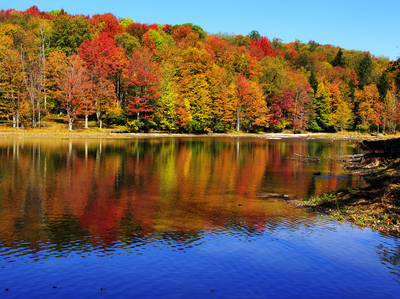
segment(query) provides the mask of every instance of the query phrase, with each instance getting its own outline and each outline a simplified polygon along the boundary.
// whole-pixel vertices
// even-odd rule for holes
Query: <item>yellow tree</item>
[[[177,75],[174,80],[178,90],[178,106],[177,113],[181,127],[189,131],[202,132],[206,132],[211,130],[212,124],[211,97],[209,75],[212,70],[212,63],[211,58],[205,49],[192,47],[189,47],[181,51],[178,61]]]
[[[393,93],[393,90],[395,90],[394,86],[393,86],[392,90],[389,90],[388,91],[385,98],[384,102],[383,121],[383,130],[385,133],[386,129],[388,129],[393,133],[395,133],[400,111],[399,108],[399,104]]]
[[[331,95],[332,111],[331,121],[333,126],[341,131],[342,131],[350,124],[352,117],[352,111],[343,91],[340,88],[339,83],[329,83],[329,87]]]
[[[361,124],[359,125],[359,129],[365,130],[369,130],[372,126],[376,126],[379,132],[379,128],[382,123],[383,103],[379,99],[379,92],[375,84],[371,84],[366,86],[361,90],[357,90],[355,94],[355,100],[359,105],[359,110],[358,112],[361,120]]]
[[[269,118],[267,105],[266,104],[261,86],[257,82],[251,81],[241,74],[238,74],[237,78],[236,95],[236,130],[239,132],[241,129],[242,123],[247,130],[252,130],[258,127],[265,127]]]
[[[24,81],[22,72],[20,55],[18,51],[11,48],[11,40],[6,36],[2,36],[0,40],[0,90],[2,95],[0,101],[0,112],[4,118],[12,117],[13,121],[13,127],[20,127],[21,108],[25,90],[24,87]]]
[[[176,71],[174,64],[169,61],[165,61],[160,67],[161,75],[160,94],[160,98],[156,101],[156,105],[154,109],[154,119],[157,124],[162,130],[170,131],[175,131],[177,128],[177,103],[178,95],[176,89],[177,89],[176,84],[172,81]]]

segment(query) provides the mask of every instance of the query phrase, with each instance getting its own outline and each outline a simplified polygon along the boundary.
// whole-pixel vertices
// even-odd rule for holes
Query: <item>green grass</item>
[[[361,228],[368,227],[379,231],[396,235],[400,234],[400,217],[398,213],[388,211],[388,210],[381,207],[377,209],[376,202],[367,199],[367,200],[354,201],[351,196],[361,191],[358,189],[348,189],[335,192],[326,193],[301,200],[300,205],[306,208],[325,213],[335,220],[341,222],[345,221]]]
[[[303,199],[302,201],[304,206],[311,207],[330,206],[334,205],[338,205],[338,196],[340,196],[340,194],[336,192],[330,192],[332,193],[327,193],[311,197],[307,199]]]

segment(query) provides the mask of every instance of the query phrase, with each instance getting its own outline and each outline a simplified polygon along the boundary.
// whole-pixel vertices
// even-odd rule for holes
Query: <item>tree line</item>
[[[395,132],[400,125],[400,62],[374,56],[367,52],[343,49],[329,45],[321,45],[313,41],[284,43],[276,38],[271,41],[254,30],[246,36],[222,34],[208,34],[199,26],[191,24],[173,25],[145,24],[137,23],[128,18],[119,19],[110,13],[90,16],[68,14],[63,9],[44,13],[34,6],[24,11],[0,10],[0,119],[14,127],[41,127],[43,120],[59,118],[66,122],[71,131],[79,119],[87,129],[90,121],[95,121],[99,127],[126,126],[129,131],[191,132],[195,133],[241,131],[251,132],[292,130],[296,132],[304,130],[329,132],[346,130]]]

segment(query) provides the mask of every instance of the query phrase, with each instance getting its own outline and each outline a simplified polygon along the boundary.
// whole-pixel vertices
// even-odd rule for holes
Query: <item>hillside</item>
[[[130,18],[120,19],[110,13],[90,16],[68,14],[63,9],[44,13],[34,6],[24,11],[0,10],[0,120],[7,126],[18,128],[41,127],[47,123],[42,120],[55,119],[70,129],[89,127],[90,122],[99,127],[122,127],[131,132],[150,132],[155,131],[189,133],[228,132],[234,131],[253,132],[279,132],[284,130],[322,132],[330,132],[348,130],[367,132],[375,131],[396,132],[400,123],[400,68],[398,62],[373,56],[367,52],[347,50],[313,41],[283,43],[278,39],[271,40],[253,30],[248,36],[212,34],[205,32],[201,27],[189,23],[180,25],[135,23]]]

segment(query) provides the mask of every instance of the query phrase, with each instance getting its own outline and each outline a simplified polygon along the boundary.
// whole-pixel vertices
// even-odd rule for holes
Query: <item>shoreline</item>
[[[99,138],[118,139],[134,139],[157,138],[235,138],[253,138],[271,140],[291,140],[295,139],[304,140],[347,140],[352,141],[373,140],[393,138],[395,136],[391,135],[373,136],[369,134],[359,134],[355,132],[335,133],[303,133],[299,134],[287,133],[217,133],[201,134],[179,133],[161,133],[157,132],[143,133],[121,133],[106,129],[95,131],[91,131],[87,132],[79,130],[73,131],[54,131],[38,129],[12,129],[8,130],[0,131],[0,138],[65,138],[82,139],[86,138],[95,139]]]
[[[391,235],[400,236],[400,149],[399,151],[400,138],[387,139],[389,140],[372,141],[362,144],[367,153],[357,161],[348,162],[346,169],[349,174],[359,175],[365,178],[368,185],[365,187],[357,189],[347,189],[335,191],[304,199],[293,199],[287,200],[290,204],[326,214],[330,216],[331,218],[340,222],[347,222],[362,228],[370,228],[377,231]]]
[[[290,205],[325,215],[338,222],[351,224],[363,229],[367,228],[389,235],[400,237],[400,215],[396,208],[391,205],[380,200],[383,196],[377,195],[381,192],[381,188],[369,188],[357,189],[342,190],[326,193],[306,199],[283,199]]]
[[[304,199],[291,198],[283,195],[274,195],[291,205],[327,215],[340,222],[347,222],[362,228],[366,227],[386,233],[400,236],[400,205],[392,201],[383,201],[383,194],[396,187],[396,195],[400,190],[400,166],[400,158],[390,162],[384,160],[379,164],[370,167],[375,160],[367,161],[369,165],[360,164],[358,168],[346,170],[349,174],[360,175],[370,180],[369,187],[356,190],[340,190]],[[218,133],[202,134],[168,133],[119,133],[108,129],[84,131],[79,130],[73,131],[37,129],[11,129],[9,130],[0,130],[0,140],[27,139],[68,139],[78,140],[89,139],[94,140],[98,139],[121,140],[149,139],[154,138],[158,139],[179,138],[234,138],[274,140],[326,140],[331,142],[338,141],[360,142],[373,139],[372,143],[389,143],[396,137],[392,135],[375,136],[353,132],[335,133],[305,133],[301,134],[283,133]],[[391,189],[386,190],[389,186]]]

